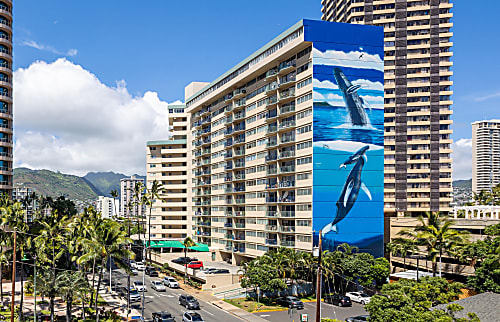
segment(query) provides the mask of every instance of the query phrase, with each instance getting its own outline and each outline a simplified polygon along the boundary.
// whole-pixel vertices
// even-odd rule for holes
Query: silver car
[[[157,280],[152,280],[151,283],[151,288],[159,292],[163,292],[167,290],[166,289],[162,282]]]

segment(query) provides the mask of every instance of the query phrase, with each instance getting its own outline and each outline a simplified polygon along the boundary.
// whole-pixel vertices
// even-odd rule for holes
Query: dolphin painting
[[[357,92],[361,87],[361,85],[353,85],[347,78],[343,72],[340,68],[335,68],[333,72],[337,83],[343,95],[344,101],[348,110],[350,118],[352,125],[363,126],[369,125],[369,119],[365,111],[364,107],[368,104],[359,96]]]
[[[365,154],[369,147],[370,146],[366,145],[350,156],[345,162],[340,165],[340,168],[347,168],[347,165],[354,164],[354,165],[348,176],[338,200],[336,204],[337,208],[336,216],[331,223],[329,223],[322,228],[322,235],[324,235],[331,231],[337,232],[337,223],[345,218],[352,208],[358,197],[360,188],[365,192],[370,200],[372,199],[370,191],[368,189],[361,179],[361,173],[364,165],[367,161],[367,157]]]

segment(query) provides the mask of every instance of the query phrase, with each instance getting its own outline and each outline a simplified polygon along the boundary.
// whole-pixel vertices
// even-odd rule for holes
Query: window
[[[297,226],[303,227],[307,227],[311,226],[311,221],[309,220],[297,220],[296,223]]]
[[[297,134],[301,134],[306,133],[312,131],[312,125],[306,125],[308,126],[301,127],[297,129]]]
[[[311,195],[312,193],[312,188],[307,188],[303,189],[297,189],[297,195]]]
[[[296,210],[299,211],[311,211],[312,209],[312,205],[310,204],[300,204],[296,205]]]
[[[297,69],[297,75],[305,71],[311,67],[311,62],[309,62],[301,66]]]
[[[312,147],[312,141],[310,140],[308,141],[302,142],[298,144],[297,145],[297,150],[301,150],[304,149],[311,147]]]
[[[298,235],[297,237],[297,241],[299,242],[310,243],[311,241],[311,236],[306,236]]]
[[[308,109],[304,111],[298,113],[296,117],[298,118],[296,119],[301,119],[309,116],[312,115],[312,109]]]
[[[298,84],[297,82],[297,89],[303,88],[304,87],[312,83],[312,77],[308,77],[308,78],[304,80],[299,82]]]
[[[300,165],[312,163],[312,157],[304,157],[306,158],[301,158],[297,159],[297,165]]]
[[[310,178],[311,177],[311,173],[300,173],[302,174],[297,174],[297,180],[306,180]]]
[[[312,94],[310,93],[307,94],[298,98],[297,99],[297,104],[300,104],[312,99]]]

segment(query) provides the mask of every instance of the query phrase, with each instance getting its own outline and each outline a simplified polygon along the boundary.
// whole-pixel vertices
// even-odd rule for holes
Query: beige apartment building
[[[188,236],[192,236],[191,216],[191,212],[188,212],[188,163],[192,159],[188,155],[187,144],[188,122],[188,115],[185,111],[185,105],[177,105],[169,104],[169,130],[171,134],[169,140],[151,141],[147,142],[147,183],[148,190],[152,185],[154,180],[158,181],[163,189],[160,195],[161,200],[156,200],[151,208],[151,240],[181,240]],[[149,208],[147,214],[149,217]]]
[[[193,227],[195,240],[220,250],[222,258],[236,264],[281,246],[311,252],[313,244],[313,56],[315,45],[329,48],[338,39],[337,47],[341,47],[340,30],[328,28],[346,28],[344,33],[353,33],[352,27],[329,23],[302,20],[211,83],[191,83],[185,90],[186,111],[189,115],[187,138],[189,175],[188,186],[189,211],[193,218]],[[382,51],[381,29],[370,27],[369,29],[380,34],[380,47]],[[383,208],[380,200],[380,225],[382,230]],[[356,32],[362,33],[363,27]],[[333,72],[327,76],[333,78]]]
[[[13,186],[13,104],[12,69],[13,59],[12,52],[13,44],[12,40],[13,36],[12,22],[13,18],[12,9],[12,0],[4,0],[0,2],[0,194],[6,193],[11,197]]]
[[[384,27],[385,40],[385,85],[385,216],[415,216],[430,211],[450,212],[452,199],[451,121],[452,89],[451,72],[452,44],[452,4],[450,0],[322,0],[322,20],[357,24],[370,24]]]
[[[117,213],[120,208],[119,205],[119,201],[111,197],[102,196],[98,196],[98,198],[96,201],[96,211],[101,212],[102,218],[114,219],[114,218],[119,215]]]
[[[486,120],[472,123],[472,188],[473,192],[478,193],[483,190],[486,191],[491,191],[491,189],[500,183],[500,120]]]

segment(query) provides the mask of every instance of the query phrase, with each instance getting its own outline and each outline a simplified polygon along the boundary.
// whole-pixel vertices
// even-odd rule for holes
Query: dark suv
[[[200,307],[199,303],[193,296],[189,295],[180,295],[179,300],[179,304],[185,307],[189,310],[198,309],[200,309]]]
[[[156,312],[152,313],[152,316],[153,322],[175,322],[175,320],[173,316],[169,312],[165,311],[160,311],[162,312]]]
[[[155,267],[147,266],[145,270],[145,274],[150,276],[151,277],[156,277],[160,276],[158,275],[158,271]]]
[[[324,301],[331,304],[340,306],[341,307],[348,306],[352,306],[352,303],[349,297],[343,295],[337,294],[333,294],[335,295],[328,295],[324,296]]]
[[[197,261],[197,259],[196,258],[184,257],[180,257],[176,259],[173,259],[172,262],[174,263],[184,265],[190,263],[192,261]]]
[[[278,305],[280,305],[284,307],[292,308],[303,309],[304,307],[304,305],[302,301],[296,297],[292,296],[288,296],[284,297],[278,298],[278,300],[276,301]]]

